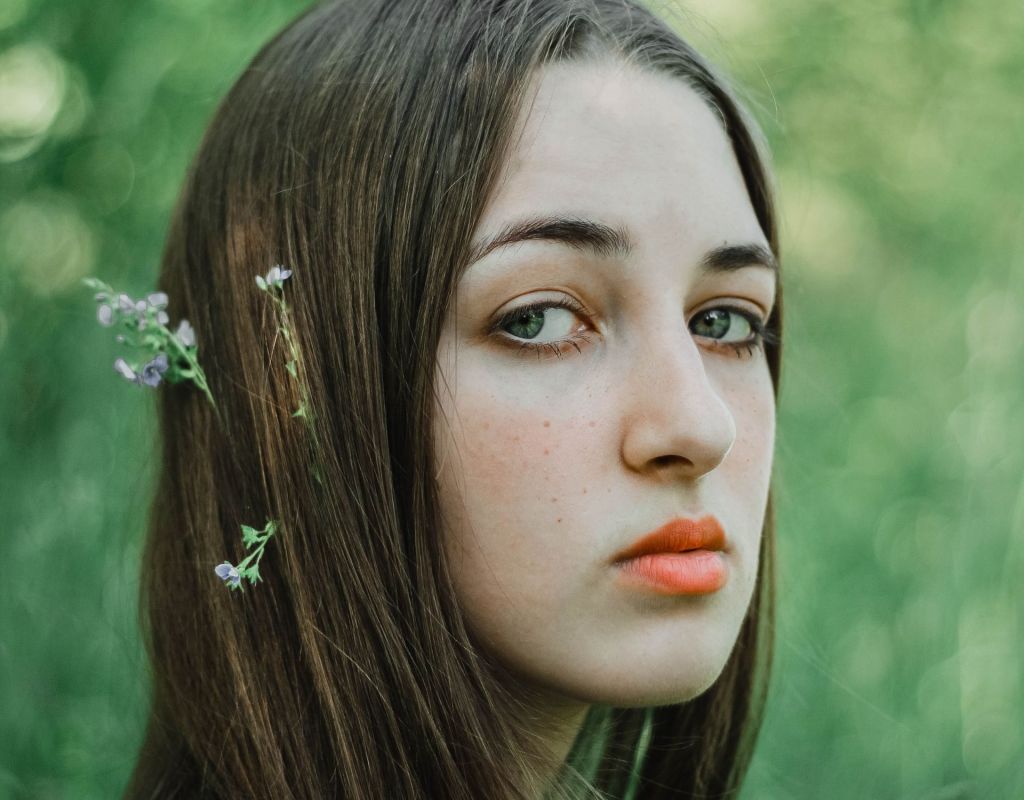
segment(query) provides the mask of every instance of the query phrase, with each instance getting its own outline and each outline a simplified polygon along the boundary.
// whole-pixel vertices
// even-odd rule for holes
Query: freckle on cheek
[[[551,424],[549,420],[545,420],[543,423],[544,427],[550,427],[550,423]]]
[[[547,455],[549,454],[549,449],[545,448],[544,450],[544,454]]]
[[[591,420],[589,424],[590,427],[595,427],[596,425],[596,421]]]

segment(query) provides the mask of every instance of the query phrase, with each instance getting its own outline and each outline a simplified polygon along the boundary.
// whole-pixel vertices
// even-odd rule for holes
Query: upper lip
[[[714,515],[706,515],[697,519],[678,517],[674,518],[655,530],[639,539],[614,557],[613,562],[617,563],[648,554],[682,552],[695,549],[724,550],[726,546],[725,531]]]

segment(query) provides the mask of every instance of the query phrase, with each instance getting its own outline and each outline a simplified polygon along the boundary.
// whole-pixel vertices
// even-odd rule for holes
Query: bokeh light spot
[[[82,217],[73,201],[66,196],[50,192],[36,194],[17,203],[5,211],[0,219],[0,251],[6,268],[12,270],[24,285],[39,295],[48,296],[65,290],[78,283],[93,267],[97,247],[96,234]]]

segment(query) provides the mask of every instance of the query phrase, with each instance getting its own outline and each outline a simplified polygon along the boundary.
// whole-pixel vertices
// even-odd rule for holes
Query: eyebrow
[[[495,235],[474,244],[471,250],[470,266],[496,249],[514,243],[535,240],[551,241],[604,258],[617,257],[626,259],[636,247],[628,228],[612,226],[590,219],[550,215],[544,215],[519,220],[505,226]],[[778,278],[779,268],[778,262],[770,250],[758,243],[719,246],[705,253],[699,265],[699,270],[706,273],[726,273],[753,266],[767,268]]]

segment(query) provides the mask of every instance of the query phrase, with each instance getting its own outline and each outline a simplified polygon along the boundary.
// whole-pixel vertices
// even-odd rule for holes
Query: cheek
[[[588,420],[578,419],[579,398],[551,392],[547,387],[531,386],[516,380],[516,374],[467,358],[460,362],[451,393],[446,393],[436,408],[441,417],[436,446],[449,481],[459,480],[461,496],[467,509],[491,516],[510,517],[510,521],[533,515],[536,522],[551,516],[551,507],[571,501],[577,487],[580,454],[593,450],[595,409],[588,408]]]
[[[441,505],[445,523],[444,540],[452,575],[466,612],[475,628],[496,636],[500,628],[533,626],[562,601],[572,587],[557,574],[587,543],[577,541],[582,534],[578,519],[586,516],[584,504],[592,497],[584,465],[595,460],[577,458],[596,431],[590,419],[580,421],[568,416],[569,400],[553,401],[525,398],[513,388],[483,386],[466,371],[454,395],[437,409],[443,415],[435,446],[441,463],[438,479]]]
[[[462,391],[450,417],[453,426],[440,442],[445,467],[441,476],[444,508],[453,518],[451,536],[476,550],[504,549],[505,561],[522,545],[527,547],[537,535],[538,530],[557,523],[556,507],[564,495],[563,476],[555,466],[569,444],[552,432],[551,419],[539,418],[493,396]]]
[[[773,458],[776,422],[776,410],[770,375],[766,372],[735,398],[733,406],[736,410],[737,438],[734,447],[740,457],[738,466],[750,475],[753,483],[763,485],[766,491],[770,476]]]
[[[734,510],[738,522],[742,520],[747,532],[735,543],[746,554],[742,565],[752,589],[756,572],[760,538],[771,480],[776,422],[775,417],[776,409],[770,376],[765,369],[764,374],[732,389],[727,399],[736,423],[736,439],[726,459],[720,466],[722,483],[730,488],[727,495],[729,507]]]

